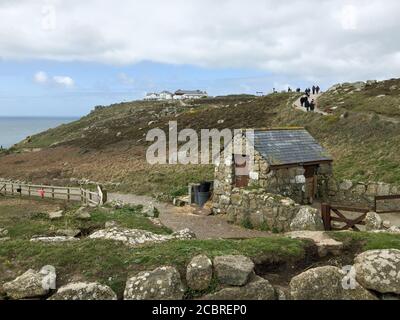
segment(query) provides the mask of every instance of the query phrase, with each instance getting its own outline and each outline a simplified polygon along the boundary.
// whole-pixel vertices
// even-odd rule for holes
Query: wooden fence
[[[324,225],[326,231],[339,230],[345,230],[352,229],[356,231],[361,231],[356,225],[365,225],[365,219],[368,212],[375,212],[379,214],[394,213],[400,213],[400,209],[386,210],[378,210],[377,205],[378,201],[392,200],[396,200],[400,199],[400,195],[390,195],[386,196],[376,196],[374,200],[374,208],[361,208],[338,206],[333,205],[324,203],[321,206],[321,212],[322,218]],[[346,216],[343,212],[356,214],[359,213],[360,215],[350,218],[346,217]],[[333,227],[332,222],[344,223],[344,227]]]
[[[6,195],[25,197],[39,197],[45,199],[54,199],[80,202],[87,205],[94,206],[98,206],[104,204],[107,200],[107,195],[105,190],[100,186],[97,187],[97,191],[95,192],[81,188],[73,187],[64,187],[54,186],[38,185],[24,184],[7,181],[0,181],[0,196],[8,196]]]

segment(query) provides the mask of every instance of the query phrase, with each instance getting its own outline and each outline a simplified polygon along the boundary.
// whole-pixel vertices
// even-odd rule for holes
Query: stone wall
[[[330,179],[328,183],[324,183],[321,181],[322,186],[319,187],[324,190],[322,197],[325,201],[336,204],[366,207],[373,208],[375,195],[376,196],[396,195],[400,194],[400,187],[390,184],[375,182],[356,182],[348,180],[339,181],[335,179]],[[398,200],[392,200],[388,201],[378,201],[378,208],[382,210],[391,210],[396,208],[400,209],[400,204]]]
[[[277,232],[285,232],[306,229],[313,229],[322,226],[317,220],[320,219],[316,209],[306,206],[297,205],[295,201],[289,198],[274,194],[267,193],[262,189],[249,189],[233,188],[230,197],[225,195],[219,198],[219,202],[214,201],[214,207],[221,213],[226,213],[229,221],[233,223],[265,230]],[[311,216],[311,223],[307,222],[302,226],[297,225],[293,228],[293,220],[299,219],[298,214],[300,211],[307,216]]]

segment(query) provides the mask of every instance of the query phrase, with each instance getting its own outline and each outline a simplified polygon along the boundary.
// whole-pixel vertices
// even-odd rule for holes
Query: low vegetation
[[[55,184],[71,184],[70,179],[88,179],[95,182],[108,183],[111,190],[156,196],[167,200],[177,195],[185,194],[187,183],[213,179],[213,166],[150,165],[146,162],[145,153],[149,143],[145,141],[146,132],[153,128],[160,128],[168,132],[168,121],[178,121],[179,129],[192,128],[198,131],[205,128],[225,129],[303,126],[333,155],[335,175],[340,179],[350,179],[358,181],[379,181],[400,185],[399,149],[400,123],[399,98],[400,80],[389,80],[362,86],[347,84],[324,93],[319,101],[321,109],[333,111],[329,117],[293,110],[293,103],[300,95],[296,93],[282,93],[259,97],[243,95],[212,98],[189,102],[147,102],[139,101],[112,105],[108,107],[100,107],[78,121],[35,135],[16,145],[10,154],[0,155],[0,177],[4,177]],[[33,150],[42,147],[40,152],[25,153],[27,149]]]

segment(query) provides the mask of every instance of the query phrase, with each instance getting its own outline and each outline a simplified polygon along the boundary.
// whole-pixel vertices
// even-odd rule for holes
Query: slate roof
[[[304,164],[312,162],[316,162],[333,161],[332,157],[326,152],[310,134],[306,129],[290,129],[278,130],[269,130],[265,131],[259,130],[254,130],[254,146],[255,148],[271,166],[276,166],[296,164]]]

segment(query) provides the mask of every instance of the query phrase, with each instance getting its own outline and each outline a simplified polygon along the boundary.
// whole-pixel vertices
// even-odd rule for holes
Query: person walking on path
[[[312,89],[313,95],[315,95],[316,89],[315,85],[313,85]]]
[[[313,98],[311,102],[309,105],[311,112],[314,112],[315,108],[315,102]]]
[[[317,85],[316,90],[317,95],[318,95],[320,91],[320,87],[318,86]]]
[[[306,99],[304,103],[304,106],[306,109],[308,113],[310,108],[310,103],[307,97],[306,98]]]
[[[305,101],[307,100],[307,96],[303,96],[300,100],[301,107],[304,107]]]

